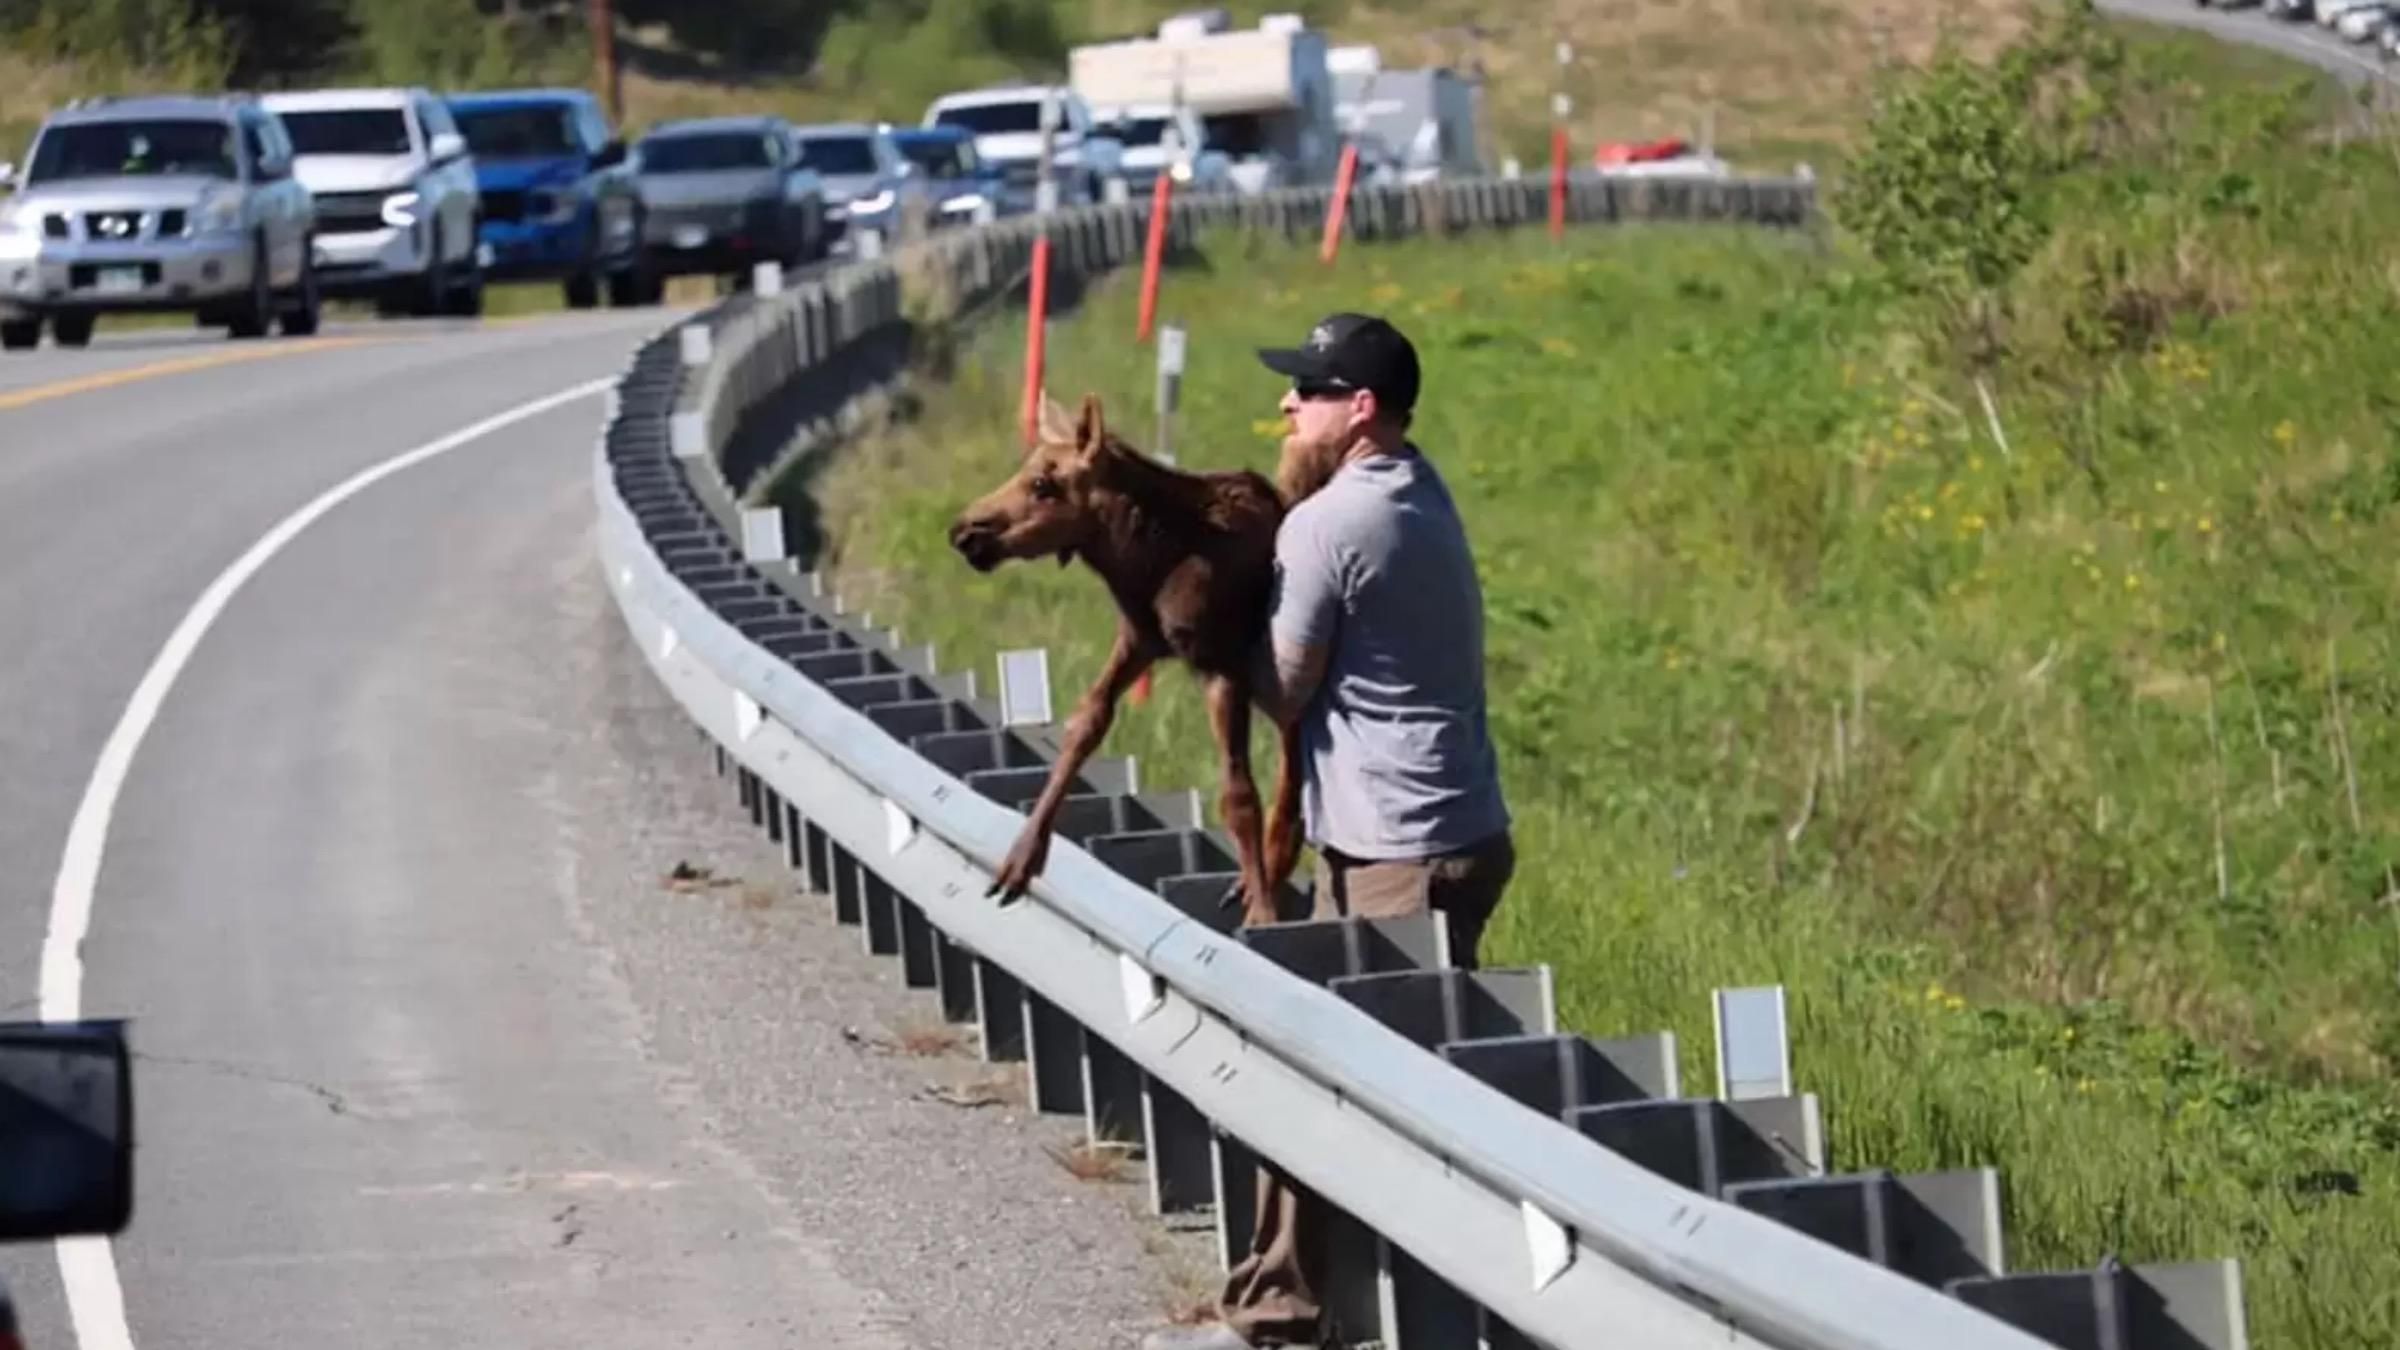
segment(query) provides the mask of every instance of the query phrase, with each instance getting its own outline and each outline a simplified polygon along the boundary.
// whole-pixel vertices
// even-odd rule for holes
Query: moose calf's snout
[[[988,570],[996,560],[999,528],[996,521],[971,515],[961,515],[949,528],[949,543],[964,559],[979,570]]]

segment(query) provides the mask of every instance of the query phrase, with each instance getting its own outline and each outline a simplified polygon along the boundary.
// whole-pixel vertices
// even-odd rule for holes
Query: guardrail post
[[[845,925],[859,925],[862,920],[862,871],[855,857],[837,843],[831,846],[833,893],[836,922]]]
[[[805,867],[805,832],[808,825],[796,807],[786,802],[783,838],[786,866],[795,871],[802,871]]]
[[[1189,1101],[1170,1087],[1143,1074],[1141,1081],[1141,1104],[1144,1149],[1148,1162],[1150,1211],[1160,1215],[1196,1211],[1209,1205],[1214,1195],[1210,1124]]]
[[[1899,1176],[1883,1169],[1859,1174],[1740,1182],[1722,1188],[1725,1202],[1777,1221],[1876,1264],[1938,1288],[1951,1280],[1997,1276],[2005,1270],[1997,1173],[1989,1167],[1952,1172]]]
[[[1088,1143],[1095,1145],[1104,1143],[1135,1144],[1143,1141],[1142,1074],[1130,1059],[1089,1028],[1077,1026],[1080,1084]]]
[[[1568,1111],[1566,1120],[1587,1137],[1655,1173],[1701,1194],[1715,1196],[1727,1185],[1737,1182],[1806,1176],[1823,1169],[1822,1133],[1814,1096],[1732,1102],[1701,1098],[1612,1102]]]
[[[1023,1035],[1031,1107],[1038,1112],[1056,1114],[1082,1114],[1083,1108],[1081,1035],[1083,1029],[1065,1012],[1029,987],[1022,996]]]
[[[985,1062],[1011,1062],[1026,1059],[1024,1000],[1027,994],[1020,982],[1004,968],[979,955],[973,958],[976,1018],[979,1029],[979,1050]]]
[[[2124,1266],[2111,1257],[2092,1269],[1955,1280],[1945,1286],[1952,1295],[2010,1324],[2071,1350],[2126,1350],[2246,1350],[2247,1335],[2237,1262],[2228,1260]]]
[[[910,988],[939,988],[939,979],[933,929],[924,911],[905,895],[895,893],[899,927],[899,944],[904,986]]]
[[[830,838],[822,828],[813,821],[804,824],[803,863],[806,880],[812,894],[830,896],[833,888]]]
[[[865,951],[872,956],[897,955],[900,949],[898,897],[893,888],[878,875],[860,866],[860,903],[862,938]]]
[[[955,1024],[968,1024],[977,1021],[976,987],[973,957],[966,949],[950,939],[947,933],[937,927],[931,930],[937,998],[945,1021]]]
[[[1430,1050],[1444,1042],[1506,1035],[1551,1034],[1555,1028],[1555,1003],[1549,966],[1520,969],[1458,970],[1382,973],[1336,978],[1329,983],[1329,989],[1408,1039]]]

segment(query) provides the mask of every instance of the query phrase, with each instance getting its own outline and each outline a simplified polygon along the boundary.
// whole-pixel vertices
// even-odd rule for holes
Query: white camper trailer
[[[1383,69],[1375,48],[1356,46],[1336,49],[1331,62],[1336,93],[1338,126],[1361,142],[1362,163],[1372,161],[1403,182],[1414,184],[1445,176],[1472,176],[1483,172],[1478,123],[1480,90],[1474,82],[1445,67],[1399,70]]]
[[[1270,16],[1254,29],[1229,29],[1216,16],[1182,16],[1161,26],[1162,36],[1084,45],[1071,51],[1069,84],[1090,106],[1183,105],[1199,115],[1210,148],[1230,158],[1234,180],[1244,192],[1330,180],[1341,145],[1324,35],[1288,15]]]

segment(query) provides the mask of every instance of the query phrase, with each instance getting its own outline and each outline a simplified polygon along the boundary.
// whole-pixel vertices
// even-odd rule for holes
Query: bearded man
[[[1280,724],[1301,726],[1305,836],[1317,852],[1315,918],[1388,918],[1434,911],[1446,917],[1454,965],[1475,968],[1481,936],[1515,870],[1510,824],[1486,717],[1482,599],[1474,562],[1456,505],[1435,467],[1407,437],[1422,378],[1413,345],[1384,319],[1342,312],[1318,323],[1300,348],[1261,350],[1266,367],[1293,381],[1279,404],[1288,426],[1277,480],[1289,507],[1279,530],[1269,643],[1260,658],[1255,701]],[[1273,1165],[1261,1165],[1254,1241],[1220,1296],[1220,1325],[1153,1334],[1145,1350],[1233,1350],[1266,1345],[1318,1345],[1322,1337],[1323,1211],[1321,1202]]]

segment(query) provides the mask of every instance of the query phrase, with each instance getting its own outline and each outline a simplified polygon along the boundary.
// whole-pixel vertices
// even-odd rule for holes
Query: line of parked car
[[[2400,57],[2400,4],[2392,0],[2193,0],[2198,8],[2232,9],[2256,6],[2269,16],[2291,22],[2314,21],[2354,43],[2373,45],[2384,60]]]
[[[867,123],[800,125],[769,115],[664,122],[629,144],[589,92],[567,89],[439,95],[420,87],[212,96],[155,96],[80,100],[47,118],[21,167],[0,162],[0,304],[0,347],[34,348],[46,330],[63,347],[87,344],[102,313],[186,312],[237,337],[314,333],[326,298],[367,299],[384,314],[478,316],[487,281],[555,281],[572,308],[655,304],[674,275],[746,276],[762,260],[797,268],[878,238],[1030,208],[1029,175],[982,160],[972,111],[936,110],[917,129]],[[1097,184],[1079,182],[1069,201],[1096,197]],[[1081,172],[1072,156],[1061,156],[1062,173]]]

